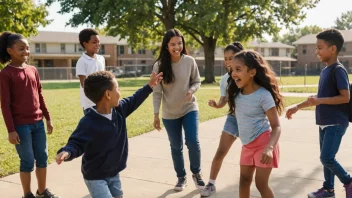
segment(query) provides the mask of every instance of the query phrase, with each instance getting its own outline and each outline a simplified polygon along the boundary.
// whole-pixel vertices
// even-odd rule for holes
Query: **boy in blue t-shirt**
[[[311,96],[305,101],[288,110],[285,116],[289,119],[292,119],[292,115],[300,109],[312,106],[316,106],[316,124],[319,125],[320,143],[320,159],[324,168],[324,174],[325,180],[322,188],[314,192],[308,194],[308,198],[331,198],[335,197],[334,188],[334,177],[337,176],[344,185],[346,193],[346,198],[352,198],[352,188],[351,177],[339,163],[335,157],[339,149],[342,138],[349,124],[347,106],[350,100],[349,81],[347,71],[338,60],[338,55],[344,43],[344,39],[341,33],[337,30],[333,29],[329,29],[322,32],[317,35],[317,40],[316,53],[321,62],[326,63],[327,66],[321,71],[317,96]]]

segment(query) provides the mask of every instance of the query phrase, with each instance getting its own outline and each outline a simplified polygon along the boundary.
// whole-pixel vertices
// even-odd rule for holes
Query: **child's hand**
[[[309,96],[307,100],[307,103],[311,106],[315,106],[320,105],[320,99],[316,97],[318,96],[315,95],[313,96]]]
[[[154,116],[154,123],[153,124],[155,129],[159,131],[161,130],[160,124],[160,120],[158,116]]]
[[[273,147],[267,147],[262,154],[261,161],[261,163],[266,164],[270,164],[272,163],[273,155]]]
[[[156,85],[160,83],[162,81],[163,77],[162,78],[163,73],[161,72],[158,74],[157,74],[153,71],[150,77],[150,79],[149,83],[148,83],[151,88],[152,88]]]
[[[16,144],[20,144],[20,139],[17,132],[15,130],[14,132],[10,132],[8,135],[8,139],[10,143],[16,145]]]
[[[217,108],[217,102],[216,104],[215,100],[209,100],[208,104],[210,107]]]
[[[53,126],[51,122],[51,120],[47,120],[47,128],[48,134],[52,134],[53,130]]]
[[[187,103],[191,101],[193,95],[191,91],[188,91],[185,95],[185,103]]]
[[[62,152],[58,154],[57,153],[56,160],[57,164],[61,165],[60,164],[65,160],[69,158],[68,157],[71,155],[69,154],[71,153],[64,151]]]
[[[292,119],[292,115],[296,113],[298,111],[298,107],[296,104],[296,106],[291,108],[287,110],[285,118],[286,117],[288,119]]]

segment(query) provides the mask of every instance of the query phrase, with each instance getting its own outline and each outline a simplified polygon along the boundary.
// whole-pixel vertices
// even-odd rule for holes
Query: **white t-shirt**
[[[220,96],[222,97],[227,96],[227,89],[228,83],[227,81],[229,77],[230,77],[228,73],[224,74],[221,78],[220,83],[220,94],[221,94]]]
[[[112,109],[110,114],[102,114],[96,111],[96,109],[92,108],[90,108],[99,114],[100,115],[107,118],[107,119],[112,120]]]
[[[97,54],[96,53],[95,58],[93,58],[83,53],[81,57],[78,60],[76,66],[76,76],[82,75],[87,77],[89,75],[95,72],[100,71],[104,71],[105,69],[105,60],[103,56]],[[80,98],[81,106],[85,109],[96,105],[95,104],[85,96],[83,87],[80,84]]]

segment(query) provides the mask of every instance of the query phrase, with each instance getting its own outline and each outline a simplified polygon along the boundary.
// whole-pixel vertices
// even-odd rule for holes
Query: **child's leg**
[[[109,189],[113,197],[118,198],[122,198],[123,194],[121,183],[120,177],[119,174],[118,175],[112,178],[110,178],[108,179],[109,183]]]
[[[242,198],[249,198],[250,196],[250,187],[252,182],[253,176],[255,169],[255,168],[256,167],[252,166],[241,165],[240,168],[240,178],[239,193],[239,197]]]
[[[38,190],[39,194],[41,194],[45,191],[46,187],[47,164],[48,157],[47,150],[47,144],[45,130],[44,126],[44,122],[42,120],[33,124],[32,132],[33,146],[34,154],[36,161],[36,173],[38,184]]]
[[[20,177],[23,190],[25,197],[30,191],[31,193],[31,172],[33,171],[34,165],[34,156],[32,144],[32,140],[30,128],[30,125],[20,125],[22,126],[17,126],[15,127],[16,131],[18,134],[20,139],[20,143],[15,146],[20,159]]]
[[[221,168],[223,161],[223,160],[227,154],[233,143],[236,139],[236,137],[226,132],[222,132],[222,133],[217,151],[213,159],[211,168],[210,177],[211,180],[216,180],[218,174]]]
[[[329,126],[320,131],[320,142],[321,150],[320,159],[324,167],[324,173],[325,181],[323,187],[328,190],[334,189],[334,176],[336,175],[342,183],[346,185],[351,183],[351,179],[350,175],[346,172],[336,159],[335,157],[339,149],[342,138],[347,128],[339,125]]]
[[[182,120],[180,119],[162,119],[164,125],[167,132],[170,143],[171,151],[173,162],[174,168],[177,174],[177,177],[184,177],[186,176],[186,172],[184,166],[183,150],[182,129]]]
[[[185,144],[187,145],[189,152],[190,168],[193,174],[195,174],[200,173],[201,169],[201,154],[199,141],[198,137],[198,133],[199,119],[198,111],[194,111],[187,113],[182,119],[182,124],[184,129],[185,135]]]
[[[274,198],[274,194],[272,190],[269,186],[269,179],[272,169],[273,168],[263,168],[257,167],[256,170],[255,180],[256,186],[260,193],[262,198]]]
[[[85,180],[86,185],[89,191],[92,198],[104,198],[113,197],[110,191],[108,184],[108,180]]]

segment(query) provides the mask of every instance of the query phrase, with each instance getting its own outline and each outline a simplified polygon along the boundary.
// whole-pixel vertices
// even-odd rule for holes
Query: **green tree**
[[[340,18],[338,18],[335,20],[335,24],[334,28],[341,30],[347,30],[352,29],[352,11],[348,11],[348,12],[342,14]]]
[[[33,0],[0,0],[0,14],[1,18],[0,29],[0,33],[5,31],[9,31],[22,34],[27,37],[37,34],[37,29],[40,25],[45,26],[50,22],[45,18],[49,15],[45,8],[45,4],[35,5]],[[0,62],[0,69],[4,67]]]
[[[318,26],[314,25],[310,26],[305,26],[302,28],[290,28],[288,33],[286,33],[281,36],[276,35],[276,36],[273,37],[273,41],[276,42],[281,42],[289,45],[293,45],[291,44],[296,41],[300,38],[306,35],[313,34],[315,34],[321,32],[323,29]]]
[[[296,25],[306,16],[302,10],[314,7],[320,0],[303,0],[299,1],[285,0],[173,0],[103,0],[87,0],[83,1],[61,0],[48,0],[48,4],[56,1],[61,3],[60,14],[70,13],[76,11],[68,23],[73,26],[88,23],[97,27],[106,25],[107,33],[114,36],[119,35],[123,38],[128,38],[129,42],[134,46],[138,44],[146,45],[160,43],[161,37],[167,29],[178,28],[191,37],[204,48],[205,56],[205,83],[211,83],[215,81],[214,72],[214,53],[217,45],[225,45],[232,41],[237,40],[245,41],[255,37],[260,39],[263,33],[267,33],[272,35],[278,33],[280,29],[278,23],[285,26]]]
[[[37,5],[31,0],[0,0],[0,13],[1,19],[0,28],[0,32],[10,31],[22,34],[27,37],[37,34],[37,28],[40,26],[46,26],[50,22],[46,18],[48,14],[44,4]]]

